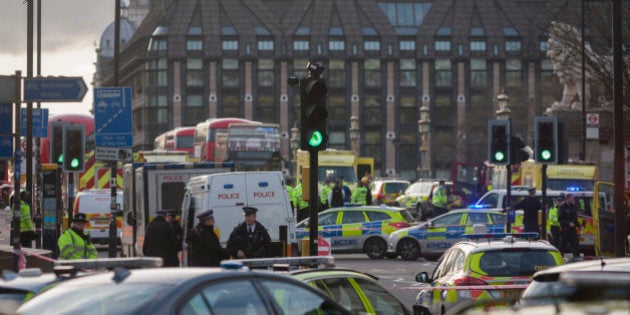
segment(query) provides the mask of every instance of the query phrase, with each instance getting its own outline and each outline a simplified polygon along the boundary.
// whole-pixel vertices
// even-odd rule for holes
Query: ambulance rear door
[[[593,213],[593,223],[596,231],[595,236],[595,256],[615,256],[615,216],[614,193],[614,184],[610,182],[596,182],[593,197],[593,205],[592,209]]]

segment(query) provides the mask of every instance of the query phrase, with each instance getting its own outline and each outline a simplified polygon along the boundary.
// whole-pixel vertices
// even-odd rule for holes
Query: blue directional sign
[[[13,154],[13,138],[12,134],[13,124],[13,115],[12,104],[0,104],[0,121],[3,122],[0,126],[0,159],[11,159]]]
[[[87,87],[82,77],[47,77],[43,78],[24,78],[24,96],[23,98],[24,102],[81,102],[87,91]]]
[[[132,123],[131,98],[132,92],[130,87],[115,87],[113,88],[94,88],[94,95],[95,134],[95,145],[98,147],[115,147],[120,148],[133,146],[132,135]]]
[[[32,108],[32,136],[35,137],[43,138],[47,137],[48,131],[48,108]],[[26,138],[27,128],[27,117],[26,108],[21,108],[21,135]]]

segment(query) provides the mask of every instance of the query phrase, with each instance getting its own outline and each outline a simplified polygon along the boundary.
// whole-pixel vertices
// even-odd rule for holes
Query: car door
[[[319,236],[325,238],[329,239],[331,246],[332,251],[343,249],[338,245],[342,235],[342,231],[341,224],[338,224],[341,211],[332,211],[318,215],[318,225]]]
[[[367,219],[362,211],[341,211],[341,224],[342,234],[340,238],[333,240],[333,242],[336,242],[339,249],[346,250],[351,250],[359,248],[360,240],[363,234],[363,225]]]
[[[442,253],[452,246],[454,244],[462,239],[465,229],[463,212],[451,212],[434,219],[430,223],[427,229],[427,238],[421,242],[421,252],[434,255]]]

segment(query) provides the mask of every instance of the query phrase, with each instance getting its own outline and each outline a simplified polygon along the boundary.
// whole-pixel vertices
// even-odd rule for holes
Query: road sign
[[[12,104],[0,104],[0,121],[4,122],[0,126],[0,159],[12,159],[13,155],[13,138],[12,134],[13,124],[13,115]]]
[[[318,249],[318,256],[326,256],[330,255],[331,251],[330,239],[319,237],[317,241]]]
[[[98,88],[94,89],[95,137],[95,145],[98,147],[121,148],[133,146],[132,134],[131,87],[115,87],[113,88]]]
[[[46,108],[33,108],[32,123],[33,128],[32,135],[34,137],[45,138],[48,134],[48,116],[49,110]],[[26,108],[21,108],[21,135],[26,138],[27,128],[27,119]]]
[[[98,160],[112,161],[116,161],[131,162],[133,155],[131,148],[121,148],[99,147],[95,147],[95,158]]]
[[[23,98],[25,102],[81,102],[83,99],[87,91],[87,87],[82,77],[47,77],[43,78],[24,78],[24,96]]]
[[[586,139],[599,139],[599,114],[595,113],[588,113],[586,119]]]

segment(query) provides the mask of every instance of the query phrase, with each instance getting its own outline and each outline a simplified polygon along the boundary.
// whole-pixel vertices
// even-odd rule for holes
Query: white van
[[[295,243],[295,220],[282,172],[230,172],[228,173],[217,173],[193,177],[189,180],[183,200],[181,220],[183,235],[187,235],[188,231],[194,228],[198,222],[196,215],[209,209],[213,209],[215,221],[215,230],[222,245],[225,246],[231,233],[235,226],[244,221],[242,208],[246,206],[258,208],[257,220],[268,229],[272,241],[279,241],[285,236],[281,237],[280,228],[286,236],[287,244]],[[187,253],[187,245],[184,236],[183,251]],[[184,254],[184,266],[187,266],[188,256]]]
[[[75,199],[73,213],[81,212],[86,214],[88,221],[86,227],[86,232],[89,232],[93,243],[108,244],[109,238],[109,224],[111,209],[110,210],[111,193],[111,189],[91,189],[79,192]],[[123,192],[117,189],[117,195],[116,199],[117,209],[120,209],[123,201]],[[117,217],[117,226],[118,238],[120,241],[121,231],[121,218]]]

